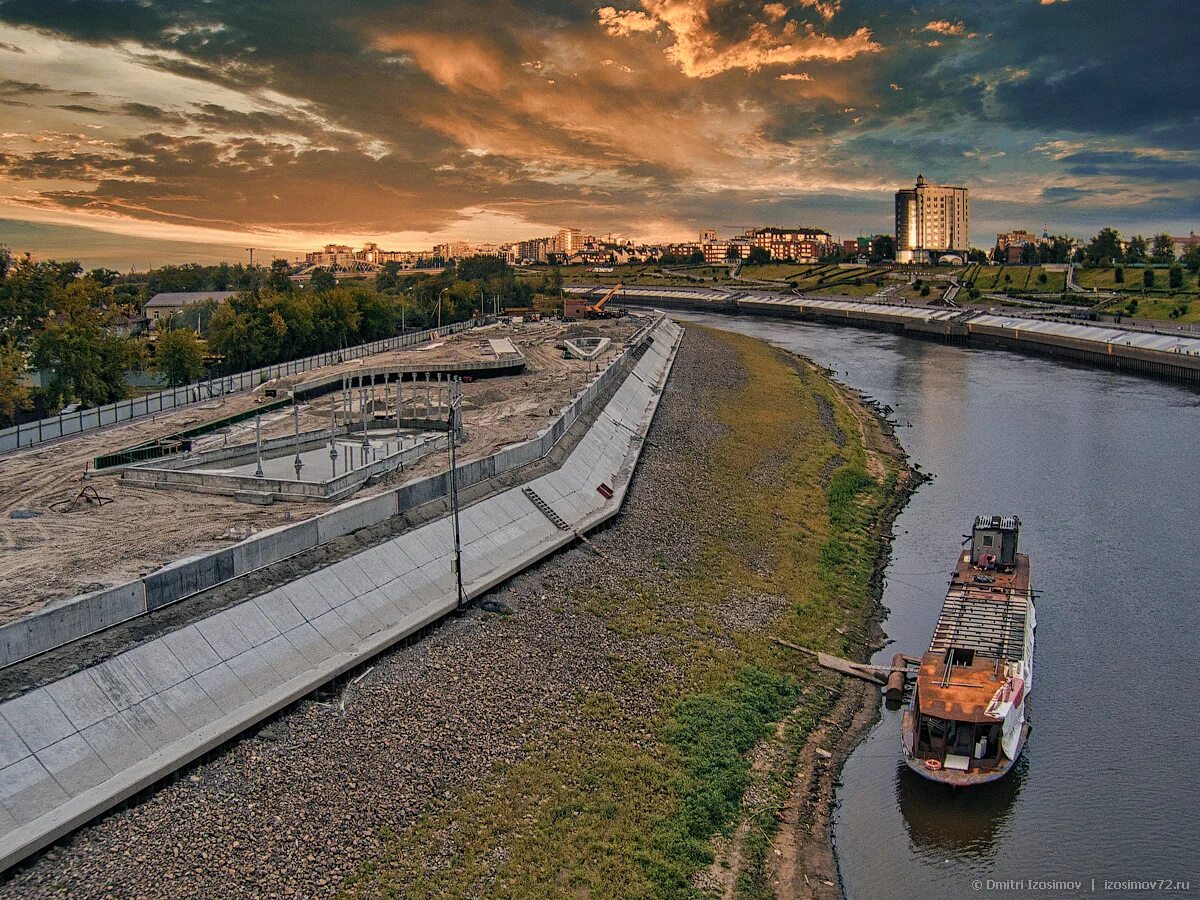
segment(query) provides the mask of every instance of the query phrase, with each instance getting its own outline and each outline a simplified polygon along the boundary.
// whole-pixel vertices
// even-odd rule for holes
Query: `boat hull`
[[[1023,722],[1016,750],[1012,759],[1006,759],[1001,767],[985,769],[974,769],[966,771],[928,768],[924,759],[905,753],[905,762],[908,768],[925,779],[952,787],[967,787],[980,785],[999,780],[1012,771],[1023,750],[1032,726]]]

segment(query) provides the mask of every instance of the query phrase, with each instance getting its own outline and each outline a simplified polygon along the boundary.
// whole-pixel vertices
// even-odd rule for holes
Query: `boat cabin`
[[[977,516],[972,530],[970,560],[977,568],[994,568],[1011,569],[1016,565],[1016,561],[1020,522],[1019,517]]]

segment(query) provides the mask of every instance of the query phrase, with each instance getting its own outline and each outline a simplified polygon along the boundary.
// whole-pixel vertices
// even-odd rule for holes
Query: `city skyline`
[[[453,5],[364,6],[329,18],[324,6],[296,3],[274,8],[271,17],[235,4],[183,5],[0,1],[0,99],[7,111],[0,142],[0,240],[19,250],[76,246],[76,255],[167,261],[205,255],[239,259],[248,245],[291,255],[331,242],[414,250],[449,241],[504,242],[539,237],[565,225],[652,241],[693,240],[702,226],[735,235],[747,224],[823,227],[839,236],[892,231],[893,195],[922,171],[932,182],[970,187],[974,244],[1017,227],[1083,236],[1109,224],[1127,233],[1186,233],[1200,222],[1200,159],[1194,149],[1200,103],[1188,88],[1195,29],[1183,2],[1158,2],[1125,22],[1122,42],[1105,44],[1104,25],[1122,8],[1112,0],[1021,0],[987,7],[798,0],[792,4],[650,0],[617,6]]]

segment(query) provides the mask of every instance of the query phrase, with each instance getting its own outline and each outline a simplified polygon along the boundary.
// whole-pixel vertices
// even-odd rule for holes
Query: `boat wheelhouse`
[[[1028,556],[1017,552],[1020,526],[1018,517],[978,516],[967,548],[959,555],[928,651],[921,658],[910,703],[903,716],[903,739],[906,764],[926,778],[955,786],[981,784],[1001,777],[1008,772],[1019,757],[1031,728],[1026,720],[1027,701],[1032,685],[1035,615]]]

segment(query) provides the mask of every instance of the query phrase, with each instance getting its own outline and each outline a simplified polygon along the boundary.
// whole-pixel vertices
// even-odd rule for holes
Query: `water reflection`
[[[938,860],[952,858],[979,863],[991,863],[1008,829],[1015,803],[1026,777],[1028,762],[1023,757],[1010,773],[1000,780],[966,790],[954,788],[925,779],[910,770],[901,760],[896,765],[894,786],[901,815],[914,853]]]

